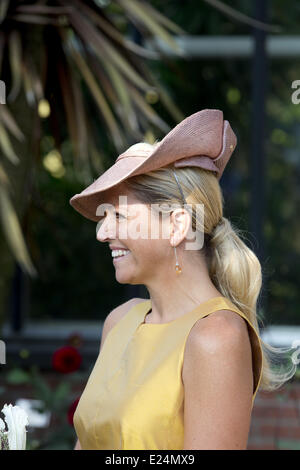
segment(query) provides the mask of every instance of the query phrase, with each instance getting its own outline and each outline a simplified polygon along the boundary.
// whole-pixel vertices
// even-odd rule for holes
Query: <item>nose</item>
[[[96,236],[97,240],[101,242],[106,242],[109,238],[109,240],[118,238],[117,237],[117,228],[115,219],[112,220],[110,217],[105,217],[105,218],[101,220],[97,223],[96,230]]]

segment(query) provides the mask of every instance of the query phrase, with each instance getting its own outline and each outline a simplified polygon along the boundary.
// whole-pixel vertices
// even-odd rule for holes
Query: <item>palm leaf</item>
[[[89,88],[89,90],[93,96],[105,120],[110,131],[115,144],[116,148],[121,149],[123,145],[123,140],[118,128],[118,126],[107,102],[94,77],[85,61],[82,56],[75,48],[71,41],[69,43],[70,51],[71,55],[79,70],[81,74],[85,80]]]
[[[78,154],[74,155],[74,159],[75,167],[77,163],[78,158],[83,164],[86,162],[88,153],[88,137],[86,119],[86,115],[84,106],[84,102],[81,90],[75,73],[70,73],[70,79],[72,91],[74,99],[74,110],[75,116],[78,135]]]
[[[123,151],[126,144],[125,134],[139,140],[143,136],[141,129],[152,123],[163,131],[168,131],[169,127],[145,100],[145,93],[152,89],[154,81],[149,82],[150,72],[140,63],[138,55],[155,60],[160,56],[154,51],[149,51],[127,38],[119,31],[114,23],[116,7],[134,22],[151,34],[155,34],[168,43],[173,49],[179,49],[169,32],[182,32],[182,30],[150,6],[136,0],[122,1],[113,4],[111,8],[102,8],[91,1],[87,2],[76,0],[57,0],[48,6],[46,1],[19,2],[15,0],[0,0],[0,21],[2,25],[0,33],[0,72],[4,57],[10,69],[8,74],[10,86],[9,102],[15,101],[24,90],[27,102],[30,107],[35,107],[44,94],[51,104],[51,113],[48,122],[58,148],[61,140],[59,120],[61,114],[66,117],[70,138],[74,148],[74,167],[80,170],[80,178],[85,183],[89,183],[92,178],[92,169],[102,173],[107,156],[102,155],[102,146],[96,143],[96,123],[87,118],[86,102],[83,97],[82,79],[93,98],[102,120],[110,134],[117,151]],[[0,198],[1,221],[7,238],[11,237],[9,244],[19,262],[29,273],[33,272],[31,262],[21,235],[21,229],[8,194],[9,182],[4,169],[0,166],[1,193]],[[9,134],[20,140],[25,138],[13,116],[6,107],[0,110],[0,148],[13,165],[20,162],[13,148]],[[33,54],[28,39],[42,37],[45,33],[46,39],[37,54]],[[48,55],[52,70],[58,70],[57,76],[52,75],[45,89],[46,73],[46,66],[40,67],[41,62],[47,66]],[[172,113],[177,111],[163,90],[156,86],[158,92],[163,102],[167,103]],[[32,113],[35,117],[29,128],[41,129],[38,113]],[[63,112],[60,107],[61,102],[53,98],[54,94],[59,87],[62,93]],[[43,53],[42,62],[37,60]],[[8,60],[3,55],[8,53]],[[54,42],[58,47],[54,48]]]
[[[264,23],[260,21],[250,17],[246,14],[242,13],[219,0],[203,0],[205,1],[216,9],[224,13],[228,16],[232,18],[237,20],[237,21],[245,23],[253,27],[270,32],[277,33],[282,32],[282,28],[276,25],[272,25]]]
[[[1,75],[2,65],[3,57],[3,53],[5,41],[5,37],[4,33],[0,31],[0,77]]]
[[[2,186],[2,185],[6,187],[10,186],[9,185],[9,180],[7,175],[3,167],[0,162],[0,180],[1,184],[0,186]]]
[[[32,80],[32,78],[29,71],[27,63],[27,59],[25,59],[22,64],[22,69],[23,83],[26,99],[28,103],[31,107],[35,105],[36,103],[34,90]]]
[[[181,110],[177,107],[175,102],[172,98],[167,90],[156,78],[152,71],[148,69],[147,72],[151,78],[151,80],[153,83],[159,95],[159,99],[164,105],[174,119],[177,123],[181,122],[185,117]]]
[[[159,117],[159,115],[154,111],[152,107],[148,105],[142,97],[135,88],[130,85],[128,85],[130,93],[132,97],[136,104],[147,118],[152,123],[159,128],[165,133],[169,132],[171,129],[169,125]]]
[[[16,213],[8,196],[7,191],[4,186],[0,185],[0,217],[2,224],[3,229],[7,242],[10,247],[12,252],[16,258],[18,262],[25,270],[29,271],[30,275],[34,277],[37,276],[37,272],[33,265],[27,250],[25,242],[23,237],[22,232]],[[3,168],[1,168],[1,173],[3,172]]]
[[[130,80],[138,87],[146,91],[151,85],[138,75],[134,69],[130,65],[109,42],[101,32],[93,27],[83,16],[76,12],[70,16],[70,20],[77,32],[89,46],[93,48],[94,52],[101,61],[105,59],[114,63],[127,77]]]
[[[182,49],[176,42],[168,32],[160,26],[158,22],[154,20],[151,14],[151,10],[145,11],[141,5],[141,3],[135,0],[118,0],[118,3],[121,4],[125,11],[130,12],[130,15],[147,27],[152,34],[158,37],[165,42],[170,46],[172,50],[179,54],[184,53]]]
[[[38,102],[42,99],[43,99],[44,95],[43,89],[39,75],[37,73],[34,63],[30,57],[27,57],[28,74],[29,74],[33,92],[34,92],[36,99],[37,103]]]
[[[1,146],[3,152],[8,159],[14,164],[18,164],[20,160],[19,159],[16,154],[11,143],[8,135],[3,125],[0,122],[0,148]]]
[[[58,19],[54,19],[50,17],[41,16],[37,15],[21,14],[18,14],[14,15],[8,15],[7,18],[15,21],[28,23],[32,24],[47,25],[51,24],[55,26],[59,26],[61,24],[59,20]]]
[[[103,69],[93,58],[89,60],[93,61],[93,69],[95,74],[101,82],[106,94],[110,99],[113,104],[116,111],[120,117],[128,133],[138,140],[141,136],[140,135],[136,114],[132,105],[125,81],[122,76],[114,66],[110,62],[104,61],[102,62]],[[103,67],[107,73],[104,75]]]
[[[72,145],[74,146],[74,154],[78,153],[79,142],[78,139],[78,124],[76,120],[76,116],[74,108],[74,98],[72,95],[72,90],[69,85],[70,79],[70,75],[67,68],[60,60],[57,63],[58,76],[60,81],[61,93],[63,100],[66,113],[68,127],[71,138]]]
[[[45,14],[61,15],[68,14],[72,10],[72,6],[61,7],[59,6],[53,6],[41,5],[35,4],[37,5],[20,5],[16,7],[15,11],[18,12],[24,13]]]
[[[86,118],[86,131],[89,137],[87,144],[88,148],[88,152],[86,153],[90,158],[90,164],[98,175],[103,173],[105,170],[104,161],[105,163],[105,157],[101,151],[101,146],[96,146],[94,136],[96,137],[96,133],[92,127],[94,125],[94,121],[88,120]],[[89,185],[91,178],[88,183]]]
[[[163,15],[157,10],[153,8],[151,4],[144,2],[142,4],[144,10],[147,14],[152,16],[153,19],[155,19],[161,24],[171,31],[176,34],[181,34],[186,35],[188,34],[184,29],[173,22],[170,19]]]
[[[151,51],[137,44],[129,39],[125,37],[106,19],[98,14],[88,6],[83,4],[77,0],[74,0],[74,4],[78,9],[82,9],[87,17],[93,22],[100,27],[101,30],[105,33],[117,43],[129,50],[137,55],[144,57],[148,59],[154,59],[159,60],[161,56],[154,51]]]
[[[7,106],[0,106],[0,122],[2,122],[6,127],[15,137],[21,141],[22,141],[26,138],[22,132],[18,126],[16,122],[12,116]]]
[[[21,80],[22,76],[21,72],[22,52],[22,48],[20,34],[18,31],[15,30],[10,33],[9,39],[9,54],[10,64],[12,75],[12,88],[8,96],[8,101],[11,101],[15,100],[20,90],[21,84]]]
[[[1,24],[4,20],[6,16],[6,15],[10,0],[1,0],[0,5],[0,22]]]

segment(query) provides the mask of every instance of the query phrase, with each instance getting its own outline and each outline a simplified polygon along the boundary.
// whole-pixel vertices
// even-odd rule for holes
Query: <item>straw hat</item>
[[[137,149],[135,144],[118,156],[115,163],[80,193],[73,196],[69,201],[72,207],[82,215],[90,220],[98,222],[99,218],[96,214],[97,207],[101,204],[101,193],[115,186],[130,177],[152,171],[171,164],[176,168],[188,166],[200,167],[214,172],[219,181],[236,145],[237,139],[228,121],[224,120],[222,111],[215,109],[204,109],[189,116],[178,124],[152,149]]]

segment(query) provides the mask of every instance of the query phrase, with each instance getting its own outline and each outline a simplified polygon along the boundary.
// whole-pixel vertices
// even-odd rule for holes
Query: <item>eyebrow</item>
[[[125,215],[121,213],[119,208],[117,209],[113,209],[113,213],[115,214],[118,213],[122,215]],[[100,215],[100,217],[99,215],[100,219],[104,218],[106,213],[107,213],[107,210],[105,210],[104,215]]]

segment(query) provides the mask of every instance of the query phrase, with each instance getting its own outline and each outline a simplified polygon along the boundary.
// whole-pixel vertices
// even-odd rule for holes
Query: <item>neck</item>
[[[147,316],[151,321],[165,323],[173,320],[195,308],[202,303],[214,297],[222,296],[212,282],[209,275],[206,263],[203,259],[195,258],[193,262],[186,262],[182,264],[182,272],[176,275],[174,262],[173,272],[169,272],[163,274],[161,269],[159,275],[156,274],[148,283],[145,283],[149,293],[152,305],[152,312]]]

